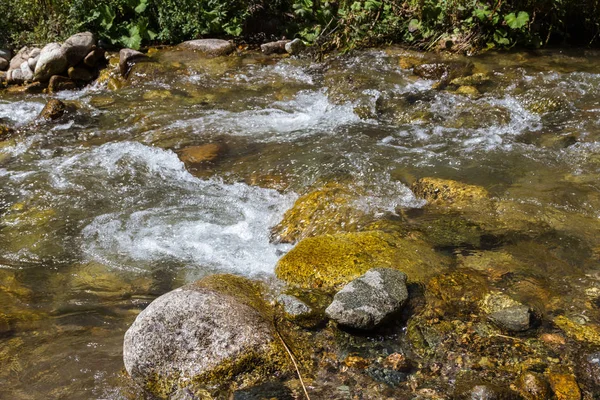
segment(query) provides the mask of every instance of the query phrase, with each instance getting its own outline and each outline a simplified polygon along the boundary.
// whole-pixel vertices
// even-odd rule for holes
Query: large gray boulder
[[[62,48],[66,56],[67,60],[69,66],[74,66],[81,62],[90,52],[96,44],[96,40],[94,36],[91,32],[82,32],[71,36],[63,43]]]
[[[332,303],[325,311],[328,317],[345,326],[358,329],[373,329],[392,315],[400,311],[408,298],[406,283],[407,275],[395,269],[387,268],[374,268],[349,283],[336,294]]]
[[[178,47],[185,49],[194,50],[210,56],[222,56],[230,54],[235,50],[234,44],[228,41],[220,39],[198,39],[196,40],[192,40],[181,43]]]
[[[32,81],[34,76],[34,74],[30,67],[29,68],[29,63],[26,61],[21,64],[20,68],[23,75],[24,80],[27,81]]]
[[[196,283],[172,291],[154,300],[136,319],[125,335],[123,350],[125,368],[131,377],[139,384],[160,397],[167,397],[179,389],[188,387],[190,383],[213,382],[221,383],[235,374],[245,372],[249,369],[266,365],[276,344],[271,324],[257,305],[263,303],[253,293],[253,284],[245,279],[228,275],[210,277],[219,288],[215,290],[215,285]]]
[[[41,51],[34,73],[34,80],[44,82],[49,80],[54,75],[59,75],[66,71],[68,64],[65,52],[59,43],[49,43]]]

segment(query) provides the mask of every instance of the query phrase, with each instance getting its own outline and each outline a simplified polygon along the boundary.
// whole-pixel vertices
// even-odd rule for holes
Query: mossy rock
[[[600,346],[600,326],[593,324],[588,324],[582,325],[565,316],[558,316],[553,321],[560,329],[564,331],[566,335],[572,339],[582,342],[585,342],[596,346]]]
[[[413,219],[406,224],[409,229],[418,231],[423,235],[423,239],[436,247],[453,247],[464,246],[479,247],[481,244],[481,238],[484,232],[478,225],[462,217],[461,215],[453,214],[426,213],[426,214],[418,218]]]
[[[450,208],[458,210],[476,208],[492,208],[490,197],[486,189],[480,186],[466,184],[457,181],[430,177],[418,179],[412,186],[411,184],[411,189],[415,195],[426,200],[429,205]]]
[[[463,270],[458,270],[452,272],[441,274],[434,277],[428,282],[425,293],[428,304],[432,311],[439,315],[469,315],[477,312],[481,301],[488,292],[488,286],[486,278],[481,274],[475,271]]]
[[[322,288],[326,290],[333,290],[366,273],[369,269],[379,267],[396,268],[406,273],[411,281],[421,281],[444,269],[448,264],[448,259],[435,251],[423,241],[406,238],[396,235],[379,231],[367,231],[361,232],[319,236],[304,239],[300,242],[280,260],[276,268],[276,275],[281,279],[292,285],[304,288]]]
[[[366,222],[367,217],[364,213],[353,206],[352,202],[356,197],[356,193],[347,186],[337,183],[329,183],[300,197],[291,208],[285,213],[281,222],[271,229],[273,241],[285,243],[294,243],[304,238],[321,235],[355,231],[360,226]]]
[[[457,87],[464,86],[479,86],[487,83],[491,81],[491,78],[487,74],[481,73],[477,73],[468,76],[460,77],[456,78],[450,81],[450,85],[457,86]]]

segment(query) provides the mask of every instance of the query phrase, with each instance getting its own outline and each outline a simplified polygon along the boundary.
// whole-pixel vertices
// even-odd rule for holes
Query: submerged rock
[[[548,377],[552,390],[557,400],[581,400],[582,396],[577,382],[573,376],[569,374],[550,373]]]
[[[357,195],[348,186],[331,182],[300,197],[284,215],[282,221],[271,229],[271,234],[274,241],[284,243],[293,243],[304,238],[319,235],[340,233],[354,230],[361,225],[365,217],[364,213],[352,206],[352,201]]]
[[[79,81],[88,82],[94,79],[94,74],[89,70],[85,68],[79,67],[70,67],[68,70],[68,74],[69,78],[75,81]]]
[[[64,113],[66,109],[65,104],[61,101],[57,99],[49,99],[48,101],[40,113],[38,117],[39,119],[50,120],[55,120],[61,117]]]
[[[332,303],[325,311],[329,317],[344,326],[359,329],[371,329],[376,327],[388,318],[401,310],[408,298],[408,292],[406,286],[407,275],[395,269],[385,268],[375,268],[368,271],[362,276],[350,282],[335,295]]]
[[[300,242],[277,263],[276,273],[279,278],[292,285],[304,288],[311,288],[320,287],[326,290],[330,290],[345,284],[365,273],[372,268],[385,267],[395,268],[404,271],[414,280],[421,280],[438,272],[449,263],[443,255],[437,253],[424,242],[401,237],[380,231],[368,231],[364,232],[317,236],[305,239]]]
[[[203,163],[216,161],[226,150],[225,146],[218,143],[209,143],[204,145],[186,147],[179,152],[179,158],[187,165],[201,164]]]
[[[542,400],[550,398],[551,394],[549,384],[542,375],[531,372],[526,372],[521,374],[514,385],[518,393],[526,400]]]
[[[314,328],[320,325],[325,319],[322,311],[314,309],[312,306],[295,296],[287,294],[282,294],[277,297],[277,303],[281,305],[286,319],[300,326],[307,328]]]
[[[285,46],[291,41],[287,40],[282,40],[273,42],[266,43],[261,45],[261,51],[265,54],[267,55],[272,54],[281,54],[286,53],[286,48]]]
[[[119,69],[122,76],[125,77],[128,75],[129,71],[135,63],[141,60],[149,58],[144,54],[138,51],[131,49],[126,48],[120,50],[119,55]]]
[[[224,56],[230,54],[236,50],[234,44],[228,41],[220,39],[198,39],[184,42],[179,45],[180,48],[198,51],[206,55],[211,56]]]
[[[455,181],[437,178],[426,177],[418,180],[411,185],[411,189],[416,196],[423,198],[431,205],[456,208],[456,209],[469,208],[478,203],[489,203],[489,194],[484,188]]]
[[[154,300],[136,319],[125,335],[123,351],[126,370],[135,381],[155,395],[164,399],[180,388],[200,385],[211,382],[219,384],[226,383],[240,374],[254,370],[271,371],[274,365],[285,359],[281,349],[276,341],[265,305],[254,283],[242,278],[229,275],[216,275],[170,292]]]
[[[36,65],[34,76],[34,80],[44,82],[49,80],[52,76],[61,74],[67,70],[68,62],[63,48],[57,43],[50,43],[43,47]]]
[[[499,292],[492,292],[483,299],[481,307],[483,311],[488,313],[488,318],[502,329],[513,332],[519,332],[527,330],[531,327],[532,319],[533,315],[529,307],[522,304]]]

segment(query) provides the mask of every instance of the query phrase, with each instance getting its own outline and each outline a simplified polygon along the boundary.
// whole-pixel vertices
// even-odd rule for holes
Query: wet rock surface
[[[178,46],[183,49],[194,50],[206,55],[211,56],[223,56],[231,54],[235,51],[235,46],[230,42],[225,40],[219,39],[199,39],[183,42]]]
[[[359,329],[373,329],[390,317],[400,311],[408,298],[408,292],[406,286],[407,277],[403,272],[386,268],[375,268],[368,271],[362,276],[349,283],[341,290],[335,294],[332,304],[325,311],[328,317],[344,326]]]

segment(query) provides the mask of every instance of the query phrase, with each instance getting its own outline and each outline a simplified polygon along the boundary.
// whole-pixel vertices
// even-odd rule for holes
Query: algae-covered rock
[[[430,177],[418,179],[411,187],[411,189],[415,195],[424,199],[431,205],[452,208],[460,210],[463,209],[471,209],[478,206],[485,207],[490,207],[490,202],[489,193],[484,188],[455,181]]]
[[[284,243],[292,243],[308,237],[326,234],[332,234],[356,230],[365,218],[365,214],[352,205],[352,199],[357,196],[349,187],[336,183],[328,183],[318,189],[312,191],[298,198],[293,207],[286,212],[281,222],[272,228],[271,232],[273,240]]]
[[[481,302],[481,308],[483,312],[488,314],[488,318],[499,327],[507,331],[516,332],[524,331],[530,328],[533,315],[529,307],[518,302],[501,292],[494,291],[487,294]]]
[[[375,268],[368,271],[363,275],[352,281],[335,294],[333,301],[326,310],[326,314],[341,325],[358,329],[371,329],[378,326],[388,318],[401,310],[408,298],[408,291],[406,287],[407,276],[402,272],[389,268]]]
[[[277,302],[282,308],[284,313],[284,317],[290,321],[300,326],[307,328],[314,328],[322,324],[325,319],[325,317],[322,311],[318,309],[316,309],[299,298],[295,296],[287,294],[282,294],[277,297]]]
[[[203,145],[186,147],[179,152],[179,158],[188,166],[192,166],[196,164],[201,164],[215,161],[226,152],[226,147],[219,143],[209,143]]]
[[[477,311],[481,301],[488,292],[488,286],[485,277],[476,271],[462,270],[458,270],[441,274],[434,277],[428,282],[425,293],[429,306],[439,314],[446,315],[468,315]]]
[[[135,381],[156,396],[164,398],[182,388],[195,388],[207,383],[227,384],[244,373],[256,374],[258,380],[267,376],[274,370],[281,369],[286,359],[274,333],[267,309],[255,284],[245,279],[228,275],[217,275],[172,291],[160,297],[150,304],[136,319],[125,335],[123,350],[126,370]]]
[[[565,316],[558,316],[553,321],[560,329],[564,331],[567,336],[578,341],[585,342],[598,346],[600,345],[600,326],[593,324],[588,324],[582,325]]]
[[[567,374],[551,373],[547,376],[555,396],[557,400],[581,400],[582,396],[578,384],[573,375]]]
[[[61,101],[57,99],[49,99],[45,106],[40,113],[38,118],[46,120],[55,120],[59,118],[64,114],[66,109],[66,105]]]
[[[405,238],[379,231],[368,231],[364,232],[317,236],[305,239],[300,242],[280,260],[276,268],[277,276],[292,285],[308,288],[320,287],[330,289],[343,285],[365,273],[370,269],[380,267],[396,268],[406,273],[413,280],[423,280],[441,270],[448,265],[448,260],[442,255],[437,253],[430,247],[422,241]]]
[[[474,73],[476,74],[456,78],[449,82],[451,85],[460,87],[461,86],[478,86],[490,82],[491,78],[487,74],[481,73]]]

